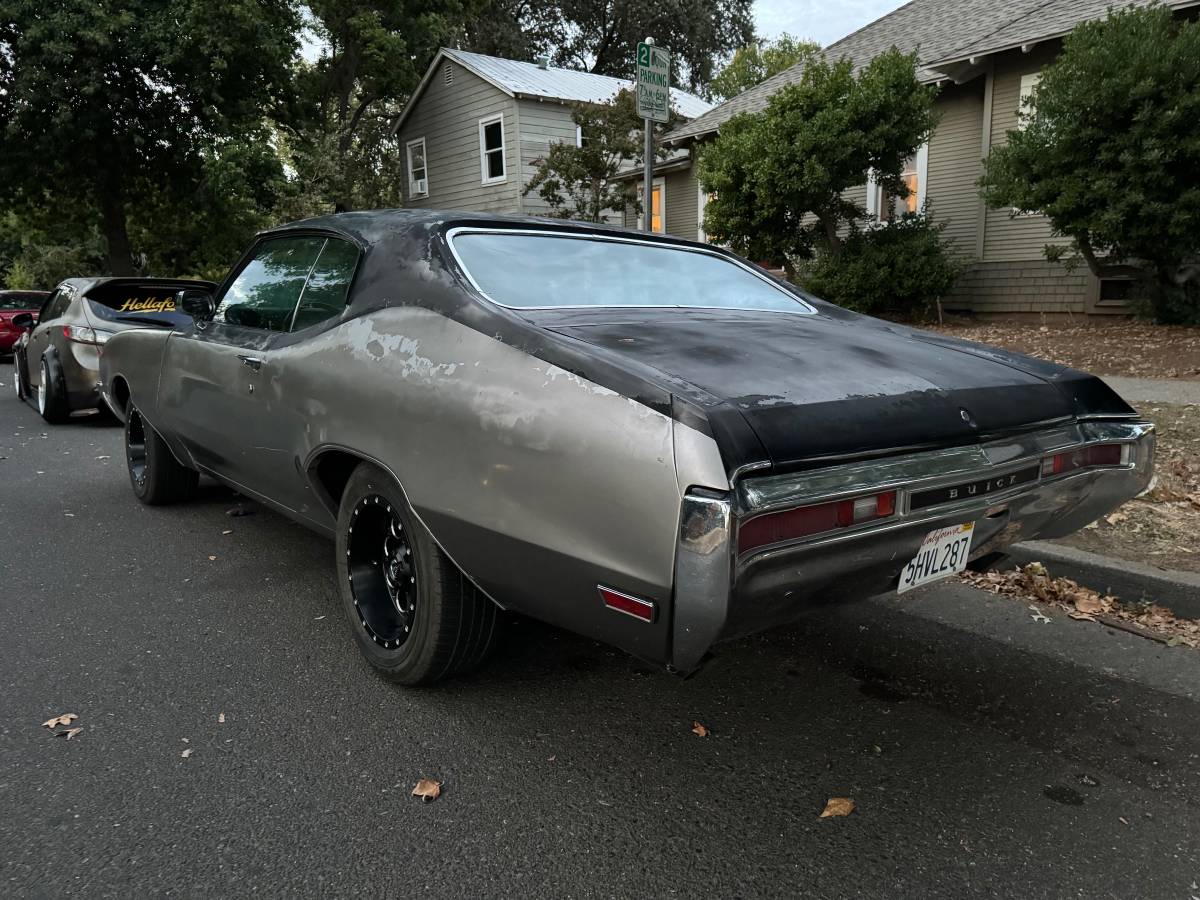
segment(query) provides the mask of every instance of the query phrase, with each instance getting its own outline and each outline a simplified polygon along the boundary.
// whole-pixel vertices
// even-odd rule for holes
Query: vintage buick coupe
[[[101,362],[104,396],[125,423],[128,468],[135,494],[147,504],[184,500],[203,472],[336,540],[335,564],[349,625],[368,660],[385,675],[408,684],[435,680],[479,664],[494,641],[501,607],[560,625],[684,673],[698,668],[715,642],[788,621],[809,603],[912,588],[991,560],[1012,541],[1069,534],[1141,492],[1152,478],[1154,430],[1099,379],[1057,365],[865,317],[819,301],[719,248],[612,228],[458,212],[383,211],[341,214],[263,232],[215,294],[182,290],[176,304],[195,319],[177,330],[128,330],[109,339]]]

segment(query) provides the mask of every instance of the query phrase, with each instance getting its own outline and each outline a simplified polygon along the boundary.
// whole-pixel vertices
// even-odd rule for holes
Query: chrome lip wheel
[[[361,625],[374,642],[386,649],[397,649],[407,640],[415,624],[418,590],[417,573],[411,547],[398,513],[385,497],[370,495],[359,500],[351,513],[346,550],[350,590]]]
[[[132,409],[129,414],[126,443],[127,464],[131,475],[136,484],[140,486],[144,484],[146,479],[147,461],[145,427],[140,415]]]

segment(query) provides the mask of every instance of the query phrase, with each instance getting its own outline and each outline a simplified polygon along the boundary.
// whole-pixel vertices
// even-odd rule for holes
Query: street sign
[[[637,112],[640,117],[662,123],[667,123],[669,116],[670,60],[670,51],[651,43],[641,42],[637,48],[636,84]]]

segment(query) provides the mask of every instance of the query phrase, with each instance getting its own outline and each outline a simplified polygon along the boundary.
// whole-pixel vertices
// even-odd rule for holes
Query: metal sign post
[[[644,160],[643,221],[644,231],[653,232],[653,192],[654,146],[653,130],[655,122],[665,123],[669,120],[670,54],[668,50],[656,46],[652,38],[648,37],[637,46],[636,85],[637,113],[644,119]]]

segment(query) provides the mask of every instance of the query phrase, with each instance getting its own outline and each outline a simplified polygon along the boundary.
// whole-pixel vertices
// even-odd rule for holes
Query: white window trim
[[[707,242],[708,238],[704,228],[704,217],[708,199],[708,193],[697,183],[697,240],[700,242]]]
[[[507,181],[508,169],[506,151],[506,139],[504,131],[503,112],[478,119],[479,146],[480,150],[481,184],[486,186],[504,183]],[[488,178],[487,159],[488,150],[486,146],[485,131],[486,126],[498,122],[500,126],[501,143],[498,149],[504,162],[504,174],[497,177]],[[496,152],[495,148],[490,152]]]
[[[406,152],[408,171],[409,195],[410,199],[428,197],[429,193],[429,163],[425,137],[416,139],[406,142]],[[422,192],[417,190],[413,164],[413,148],[420,144],[425,174],[425,188]]]
[[[583,145],[582,130],[582,126],[577,124],[576,129],[575,146],[580,149]]]
[[[658,187],[660,196],[660,213],[661,231],[653,233],[667,234],[666,203],[666,189],[665,178],[660,176],[653,179],[652,190]],[[644,230],[644,217],[653,200],[643,199],[643,209],[637,219],[637,230]],[[639,181],[638,186],[639,191],[644,188],[644,182]]]

